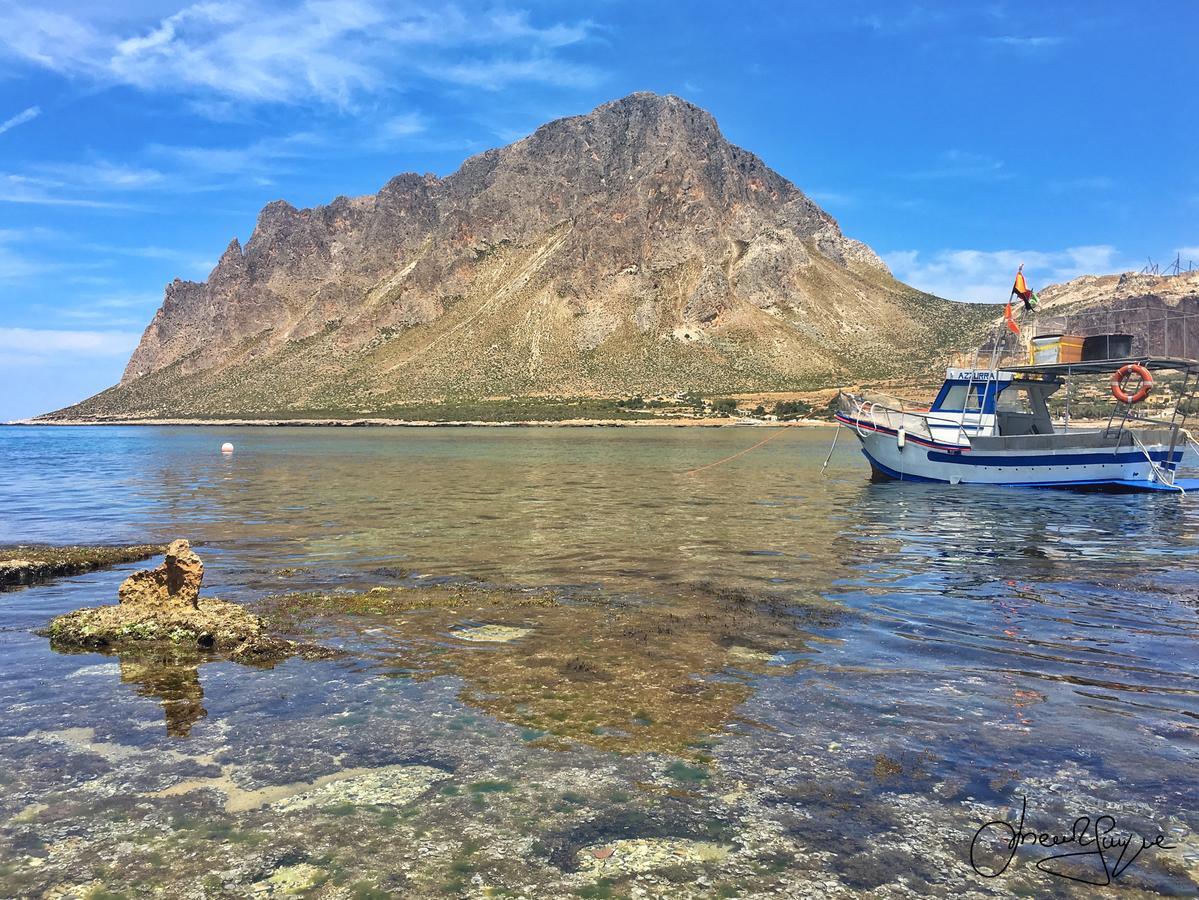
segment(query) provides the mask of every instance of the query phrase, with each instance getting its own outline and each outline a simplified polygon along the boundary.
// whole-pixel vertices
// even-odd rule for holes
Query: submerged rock
[[[641,838],[618,840],[610,844],[579,850],[576,857],[580,871],[643,873],[672,866],[699,863],[721,862],[728,857],[734,848],[730,845],[679,838]]]
[[[421,765],[396,765],[344,778],[340,778],[306,791],[282,799],[269,805],[278,812],[289,813],[311,808],[321,808],[348,803],[360,806],[404,806],[424,794],[433,784],[451,777],[450,773],[433,767]]]
[[[460,628],[451,632],[457,639],[475,642],[485,642],[506,643],[527,636],[533,629],[492,624],[486,624],[477,626]]]

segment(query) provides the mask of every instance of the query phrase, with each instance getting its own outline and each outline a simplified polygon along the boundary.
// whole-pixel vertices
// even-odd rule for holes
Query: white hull
[[[842,418],[842,424],[854,430],[878,480],[905,480],[949,483],[1061,487],[1158,485],[1163,473],[1173,471],[1181,460],[1183,448],[1176,448],[1170,460],[1168,445],[1156,443],[1140,446],[1125,444],[1118,447],[1091,446],[1001,449],[978,446],[960,446],[930,442],[897,432],[874,428]],[[1062,436],[1058,444],[1087,443],[1085,432]]]

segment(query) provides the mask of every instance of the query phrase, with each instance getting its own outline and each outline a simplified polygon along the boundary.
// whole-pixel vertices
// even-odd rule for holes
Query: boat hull
[[[931,442],[838,415],[839,422],[855,432],[872,470],[872,481],[905,481],[1058,488],[1134,490],[1139,488],[1149,490],[1168,489],[1140,448],[1127,445],[1107,448],[1079,447],[1031,451],[1025,450],[983,449]],[[1150,444],[1144,447],[1159,471],[1172,473],[1181,461],[1183,450],[1177,447],[1172,454],[1166,445]]]

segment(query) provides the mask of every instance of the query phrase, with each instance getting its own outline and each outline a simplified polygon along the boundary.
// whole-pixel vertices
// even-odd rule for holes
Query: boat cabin
[[[1054,434],[1048,400],[1064,383],[1058,379],[1033,380],[1016,377],[1009,371],[948,369],[945,380],[929,410],[927,417],[930,430],[942,440],[953,440],[947,432],[962,436],[1013,436]]]

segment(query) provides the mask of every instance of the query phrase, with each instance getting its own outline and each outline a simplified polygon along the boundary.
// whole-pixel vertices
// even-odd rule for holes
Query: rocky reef
[[[767,595],[713,590],[706,585],[680,584],[671,602],[648,604],[578,593],[569,595],[543,590],[525,591],[470,584],[370,589],[366,592],[306,593],[274,596],[263,602],[262,611],[273,627],[286,634],[354,619],[367,621],[357,627],[403,645],[404,653],[384,655],[384,668],[416,680],[448,674],[462,679],[461,702],[522,729],[536,746],[562,750],[583,745],[622,753],[665,752],[702,763],[706,759],[705,742],[738,718],[736,711],[751,693],[750,679],[792,673],[803,664],[810,636],[803,626],[832,621],[841,614],[815,599],[801,608]],[[679,764],[683,779],[703,782],[708,772]]]
[[[0,587],[34,584],[54,578],[74,575],[149,558],[164,551],[161,545],[105,546],[39,546],[21,545],[0,550]]]

